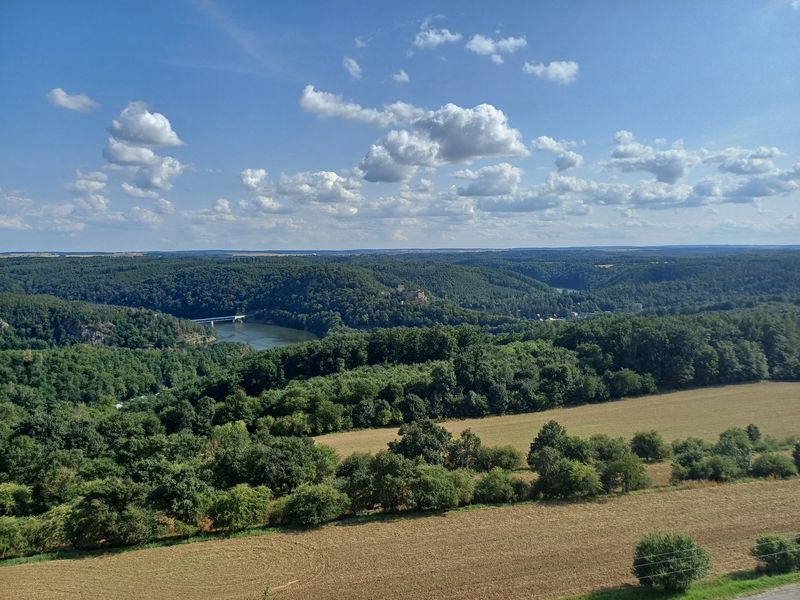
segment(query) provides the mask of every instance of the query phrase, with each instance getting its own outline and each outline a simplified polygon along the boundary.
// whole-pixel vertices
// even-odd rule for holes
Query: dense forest
[[[187,344],[205,343],[213,340],[213,333],[209,328],[165,314],[144,309],[101,305],[75,301],[66,301],[50,296],[0,293],[0,349],[38,349],[59,347],[76,344],[88,344],[132,348],[167,348]]]
[[[698,386],[772,379],[800,380],[800,253],[788,251],[738,252],[636,252],[576,250],[257,258],[249,262],[226,257],[174,257],[10,258],[0,261],[0,449],[0,558],[54,548],[137,543],[162,536],[276,523],[314,525],[350,512],[410,509],[433,510],[476,501],[495,502],[534,497],[565,497],[624,492],[647,484],[641,463],[654,451],[609,438],[578,440],[553,424],[534,439],[528,461],[540,481],[532,487],[508,473],[524,460],[510,448],[485,448],[469,431],[454,439],[435,420],[523,412]],[[791,461],[778,454],[751,461],[758,435],[744,430],[725,433],[716,446],[688,439],[674,447],[676,479],[795,474]],[[178,318],[212,316],[235,311],[328,334],[322,339],[259,352],[238,344],[201,344],[208,331]],[[402,439],[377,455],[338,456],[309,437],[326,432],[377,426],[399,426]]]
[[[574,250],[290,256],[233,257],[229,256],[122,256],[34,258],[5,258],[0,266],[0,291],[30,294],[50,294],[66,299],[153,309],[188,319],[243,312],[280,324],[302,328],[321,334],[338,327],[364,328],[466,323],[500,326],[519,320],[625,311],[649,314],[674,314],[752,306],[761,302],[800,303],[800,252],[789,250],[734,251],[629,249],[625,250]]]

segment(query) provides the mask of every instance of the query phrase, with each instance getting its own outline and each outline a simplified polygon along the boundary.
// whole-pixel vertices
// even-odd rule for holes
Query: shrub
[[[475,501],[482,503],[504,503],[514,501],[516,497],[516,492],[513,481],[509,473],[499,468],[495,468],[481,476],[475,485]]]
[[[477,464],[482,450],[481,439],[468,428],[461,432],[459,439],[451,441],[448,445],[446,464],[448,468],[453,469],[463,468],[466,469],[473,469],[477,468]]]
[[[750,554],[758,560],[762,569],[769,574],[789,573],[800,566],[800,543],[784,535],[770,534],[758,538],[754,547],[750,549]]]
[[[642,586],[661,589],[670,593],[685,591],[693,581],[703,578],[708,573],[711,561],[708,552],[690,536],[672,533],[654,532],[642,537],[635,550],[633,571]]]
[[[555,456],[548,464],[539,464],[539,477],[534,486],[536,492],[547,498],[568,498],[580,496],[593,496],[600,493],[603,489],[597,469],[592,465],[569,459]],[[544,457],[547,453],[540,453],[540,458]]]
[[[4,516],[0,516],[0,559],[2,559],[20,556],[30,553],[34,550],[33,536],[31,531],[33,522],[32,518],[24,518]]]
[[[481,471],[489,471],[497,467],[506,470],[514,470],[522,465],[523,457],[522,453],[517,449],[512,446],[497,446],[495,447],[482,447],[478,453],[477,462],[477,469]]]
[[[413,491],[414,502],[419,510],[443,510],[456,507],[459,502],[459,496],[453,480],[447,470],[439,465],[432,465],[422,464],[417,466]]]
[[[719,455],[713,455],[703,459],[700,469],[706,476],[710,480],[721,482],[729,481],[740,475],[740,469],[731,457]]]
[[[798,474],[798,469],[790,458],[779,454],[769,453],[765,453],[758,457],[753,463],[751,471],[753,475],[760,477],[773,477],[785,479],[794,476]]]
[[[626,448],[626,453],[607,462],[599,463],[600,478],[604,489],[607,493],[619,490],[625,493],[634,490],[645,488],[651,483],[641,459]]]
[[[30,486],[14,483],[0,483],[0,515],[13,516],[21,516],[28,513],[32,501],[31,490]]]
[[[302,485],[290,495],[286,503],[284,511],[284,517],[287,522],[304,527],[316,527],[322,524],[336,519],[342,515],[350,502],[346,494],[328,484]]]
[[[209,515],[213,521],[215,527],[236,530],[243,529],[264,523],[267,517],[269,504],[272,497],[271,491],[265,486],[252,487],[247,484],[239,484],[228,490],[218,492],[211,505]]]
[[[660,433],[654,430],[636,433],[631,440],[630,447],[632,452],[647,462],[654,462],[662,460],[670,456],[670,447],[663,439]]]
[[[413,507],[413,485],[414,471],[416,463],[397,454],[387,451],[380,451],[373,457],[370,467],[372,475],[372,504],[380,504],[386,512],[396,510],[403,506]]]
[[[37,517],[38,525],[36,532],[35,542],[38,550],[43,551],[62,547],[68,545],[68,540],[66,532],[66,523],[71,513],[72,509],[70,505],[64,504],[54,507],[41,516]]]
[[[83,497],[74,507],[66,518],[65,529],[67,537],[75,548],[82,549],[95,547],[105,542],[114,544],[118,538],[118,515],[115,509],[102,499]]]
[[[512,477],[512,484],[515,494],[515,500],[520,501],[528,499],[531,495],[532,491],[532,486],[525,481],[521,479]]]
[[[124,544],[129,545],[136,545],[145,543],[157,537],[160,531],[160,526],[154,513],[149,510],[131,505],[128,505],[119,516],[117,528],[118,528],[118,540]]]
[[[342,460],[337,469],[336,474],[339,479],[341,489],[351,500],[351,509],[354,513],[370,507],[373,501],[372,473],[370,467],[373,457],[367,453],[354,453]]]
[[[447,430],[428,419],[425,419],[402,425],[398,432],[400,439],[389,442],[388,446],[389,451],[411,459],[422,456],[428,464],[440,464],[444,463],[452,436]]]
[[[753,444],[757,443],[761,438],[761,432],[758,426],[752,423],[745,428],[745,430],[748,436]]]
[[[716,453],[722,455],[727,456],[733,459],[741,470],[745,471],[750,468],[752,457],[752,443],[746,431],[740,428],[731,428],[720,434],[718,443],[715,448]]]
[[[464,469],[458,469],[448,473],[454,485],[458,499],[458,505],[465,505],[470,504],[473,500],[475,489],[475,484],[474,477],[472,472]]]
[[[799,471],[800,471],[800,441],[795,444],[793,452],[793,458],[796,466]]]

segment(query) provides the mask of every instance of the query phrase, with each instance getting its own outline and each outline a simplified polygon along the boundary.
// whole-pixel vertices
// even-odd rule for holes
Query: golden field
[[[800,434],[800,382],[762,382],[760,383],[704,388],[533,413],[449,421],[440,423],[455,435],[469,427],[488,445],[512,445],[526,453],[532,439],[547,420],[554,419],[566,426],[570,434],[585,437],[598,433],[628,437],[639,431],[656,429],[669,441],[680,437],[695,436],[713,440],[726,428],[756,423],[764,433],[780,437]],[[356,451],[374,452],[386,448],[387,442],[396,438],[397,428],[385,428],[335,433],[317,437],[315,441],[334,447],[343,456]]]

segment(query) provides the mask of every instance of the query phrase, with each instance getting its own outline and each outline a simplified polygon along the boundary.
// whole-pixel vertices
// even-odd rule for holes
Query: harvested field
[[[570,434],[584,436],[600,433],[629,437],[640,430],[657,429],[669,441],[680,437],[693,436],[714,440],[725,428],[756,423],[764,433],[779,437],[800,434],[800,382],[761,382],[761,383],[705,388],[534,413],[442,422],[445,427],[456,435],[469,426],[488,445],[512,445],[527,453],[531,441],[543,423],[553,418],[567,427]],[[397,427],[336,433],[316,437],[317,442],[333,446],[343,456],[356,451],[375,452],[385,448],[388,441],[396,438]]]
[[[800,496],[800,479],[785,481],[762,481],[656,493],[649,493],[577,503],[527,504],[452,512],[441,516],[406,516],[368,522],[346,522],[314,531],[214,541],[73,560],[65,560],[0,567],[0,589],[5,597],[19,600],[102,599],[147,598],[153,600],[223,599],[256,600],[265,597],[287,599],[496,599],[540,599],[561,597],[600,587],[633,582],[630,572],[632,549],[641,534],[657,529],[677,530],[694,535],[712,551],[714,575],[755,565],[747,550],[757,536],[766,532],[797,532],[800,528],[797,500]]]

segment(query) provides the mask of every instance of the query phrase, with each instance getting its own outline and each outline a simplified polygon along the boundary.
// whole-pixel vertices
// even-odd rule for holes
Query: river
[[[306,331],[273,325],[245,321],[233,323],[229,322],[216,323],[214,327],[218,337],[219,341],[236,342],[247,344],[256,350],[261,350],[278,347],[282,347],[301,342],[317,339],[315,335]]]

